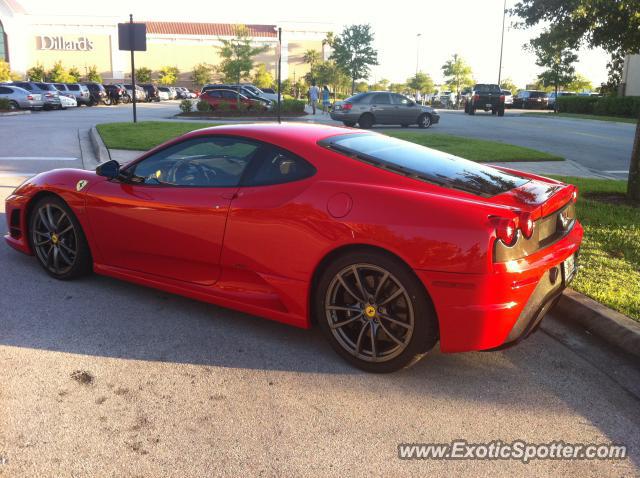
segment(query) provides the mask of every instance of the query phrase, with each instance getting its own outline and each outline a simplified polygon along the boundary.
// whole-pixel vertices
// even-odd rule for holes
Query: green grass
[[[638,122],[638,119],[632,118],[598,115],[587,114],[565,113],[523,113],[524,115],[541,117],[554,118],[577,119],[598,120],[602,121],[617,122],[632,123],[634,124]]]
[[[501,162],[524,161],[563,161],[562,157],[532,149],[505,143],[468,138],[445,134],[426,132],[393,131],[385,133],[390,136],[409,141],[474,161],[479,162]]]
[[[550,161],[563,160],[563,158],[547,153],[528,148],[497,142],[472,139],[444,134],[434,133],[430,131],[416,132],[394,131],[386,134],[462,157],[471,160],[480,162],[495,161]],[[112,149],[147,150],[172,138],[193,130],[216,125],[212,123],[194,122],[164,122],[150,121],[137,123],[112,123],[97,125],[98,130],[106,146]]]
[[[199,122],[171,122],[147,121],[146,122],[130,123],[129,122],[100,124],[96,126],[106,146],[112,149],[139,150],[148,150],[168,140],[183,134],[194,130],[217,125],[213,123]]]
[[[577,205],[578,218],[586,230],[581,250],[579,273],[572,284],[572,288],[640,322],[640,205],[633,206],[623,201],[626,185],[625,181],[591,179],[571,177],[556,177],[562,181],[577,185],[579,189],[579,199]],[[602,196],[619,200],[617,203],[605,202]]]

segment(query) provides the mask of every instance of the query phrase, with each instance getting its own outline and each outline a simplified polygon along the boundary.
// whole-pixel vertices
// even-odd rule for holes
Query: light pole
[[[419,33],[416,35],[417,41],[417,46],[416,65],[416,76],[419,70],[419,65],[420,45],[420,41],[421,33]]]
[[[502,60],[503,56],[504,34],[505,27],[506,11],[506,0],[504,0],[503,9],[502,31],[501,36],[501,42],[500,53],[499,66],[498,81],[498,85],[500,85],[501,80]]]

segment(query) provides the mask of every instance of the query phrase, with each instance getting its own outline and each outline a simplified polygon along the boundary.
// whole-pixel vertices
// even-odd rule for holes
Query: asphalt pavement
[[[549,315],[542,329],[515,348],[497,352],[445,355],[436,350],[409,370],[382,376],[363,373],[348,366],[335,355],[317,329],[307,331],[100,276],[66,282],[56,281],[44,273],[35,260],[0,244],[0,477],[202,476],[400,476],[640,476],[640,366],[601,343]],[[86,109],[0,118],[0,204],[26,173],[82,162],[81,132],[96,122],[127,120],[126,107]],[[399,443],[444,443],[460,438],[472,443],[522,440],[534,443],[564,442],[627,444],[629,456],[623,460],[536,460],[528,464],[504,460],[458,461],[397,459]],[[165,105],[142,105],[140,119],[163,119],[171,110]],[[443,126],[463,119],[455,113],[443,116]],[[478,115],[472,121],[500,121]],[[520,118],[506,118],[504,125],[518,122]],[[0,223],[7,223],[0,209]]]

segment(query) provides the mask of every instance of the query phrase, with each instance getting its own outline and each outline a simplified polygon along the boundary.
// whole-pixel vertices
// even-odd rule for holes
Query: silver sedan
[[[0,98],[5,98],[9,100],[10,109],[41,109],[45,106],[41,94],[30,92],[20,87],[4,84],[0,84]]]

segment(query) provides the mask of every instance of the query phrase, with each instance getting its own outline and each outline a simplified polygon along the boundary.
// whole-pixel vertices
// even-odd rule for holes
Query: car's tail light
[[[480,95],[479,94],[475,94],[473,97],[474,102],[475,101],[479,101],[480,97]]]
[[[53,97],[54,95],[51,93],[46,93],[45,96],[49,98]]]
[[[505,95],[501,95],[500,98],[500,102],[503,103],[505,102]]]
[[[534,230],[534,222],[531,217],[530,213],[523,213],[519,219],[519,227],[523,234],[526,239],[531,238]]]
[[[343,108],[341,109],[346,110],[351,110],[353,106],[353,104],[349,103],[344,103]]]
[[[31,95],[27,95],[27,99],[29,100],[33,100],[33,96]]]
[[[497,238],[501,240],[505,245],[510,246],[514,245],[517,238],[517,222],[515,218],[499,218],[496,228],[496,234]]]
[[[577,202],[578,195],[578,191],[577,188],[574,188],[572,195],[572,200],[574,203]]]

